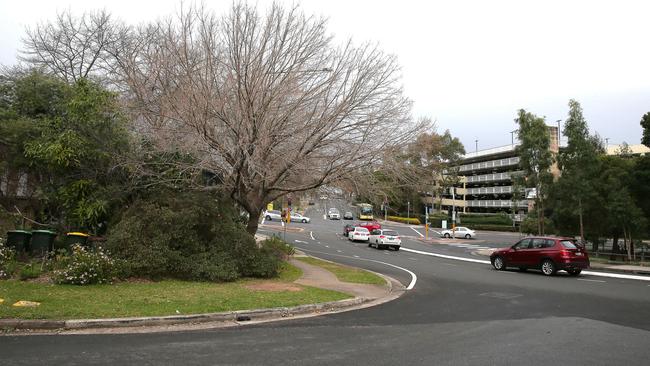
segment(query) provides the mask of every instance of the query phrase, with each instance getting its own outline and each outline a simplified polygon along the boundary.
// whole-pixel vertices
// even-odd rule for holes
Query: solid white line
[[[403,247],[402,246],[401,250],[419,254],[432,256],[436,257],[456,260],[475,263],[488,264],[492,263],[488,260],[482,260],[467,258],[445,255],[434,253],[416,250]],[[582,274],[592,276],[613,278],[628,279],[644,281],[650,281],[650,276],[629,275],[623,274],[610,273],[598,272],[586,271],[582,271]]]
[[[582,281],[595,282],[606,283],[606,281],[598,280],[582,279],[577,279],[578,281]]]
[[[337,251],[338,253],[342,253],[344,251],[338,250]]]
[[[424,237],[424,235],[422,234],[417,230],[413,227],[409,227],[414,231],[419,235],[421,236],[419,237]]]
[[[432,256],[442,258],[457,260],[484,264],[491,264],[491,262],[490,261],[474,259],[458,257],[428,252],[411,249],[403,247],[400,249],[405,251],[419,254]]]
[[[354,255],[355,258],[361,258],[357,255]]]
[[[265,223],[265,216],[264,216],[261,222],[261,225],[264,225]]]
[[[297,239],[293,241],[296,241],[294,242],[306,244],[309,243],[304,241],[298,240]]]
[[[355,259],[364,261],[368,261],[382,264],[402,270],[410,274],[412,279],[408,286],[407,285],[406,290],[412,290],[417,282],[417,277],[415,273],[405,268],[401,267],[388,263],[380,261],[364,258],[353,258]],[[298,248],[301,250],[308,252],[323,254],[327,255],[343,257],[348,258],[352,258],[352,257],[341,255],[334,254],[323,252],[315,251],[308,249]]]
[[[316,240],[313,235],[313,233],[314,232],[310,231],[310,235],[311,239],[315,241]]]

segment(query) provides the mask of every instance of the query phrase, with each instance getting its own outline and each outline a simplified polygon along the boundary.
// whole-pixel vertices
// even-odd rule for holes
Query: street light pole
[[[475,143],[475,151],[478,152],[478,141],[476,138]]]
[[[410,201],[407,201],[407,222],[410,222]]]

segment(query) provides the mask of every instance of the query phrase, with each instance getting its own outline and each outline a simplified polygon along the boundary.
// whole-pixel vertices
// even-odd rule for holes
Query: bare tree
[[[101,11],[85,13],[80,17],[75,17],[69,10],[58,14],[55,22],[42,23],[31,29],[27,27],[26,36],[23,40],[24,47],[19,58],[29,64],[43,69],[69,82],[74,82],[81,78],[107,76],[106,67],[111,56],[108,51],[128,30],[118,22],[113,21],[109,13]]]
[[[296,8],[286,9],[276,4],[262,17],[254,7],[236,3],[228,14],[220,18],[202,8],[187,8],[177,16],[139,29],[129,47],[121,51],[122,56],[118,63],[132,99],[133,110],[139,120],[146,122],[153,140],[163,143],[167,148],[190,153],[199,158],[193,168],[216,173],[233,198],[250,214],[248,229],[252,234],[257,228],[259,215],[267,203],[287,193],[305,191],[340,179],[361,168],[368,168],[382,159],[382,152],[411,140],[418,127],[409,120],[410,101],[403,96],[399,81],[399,68],[395,58],[370,45],[354,46],[350,41],[337,48],[326,32],[326,20],[306,16]]]

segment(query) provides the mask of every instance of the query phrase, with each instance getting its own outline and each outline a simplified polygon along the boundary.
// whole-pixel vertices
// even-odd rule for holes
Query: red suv
[[[495,269],[499,270],[503,270],[507,267],[517,267],[521,270],[525,270],[530,268],[539,269],[546,275],[553,275],[559,270],[564,270],[571,275],[576,276],[580,274],[583,269],[589,268],[590,264],[586,250],[573,239],[569,238],[545,237],[529,237],[521,240],[509,248],[499,249],[492,253],[490,257],[491,262]]]

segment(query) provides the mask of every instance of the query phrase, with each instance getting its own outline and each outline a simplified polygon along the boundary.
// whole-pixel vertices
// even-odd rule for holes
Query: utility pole
[[[475,142],[475,151],[478,152],[478,139],[476,139]]]
[[[407,222],[411,221],[410,220],[410,201],[407,201]]]

